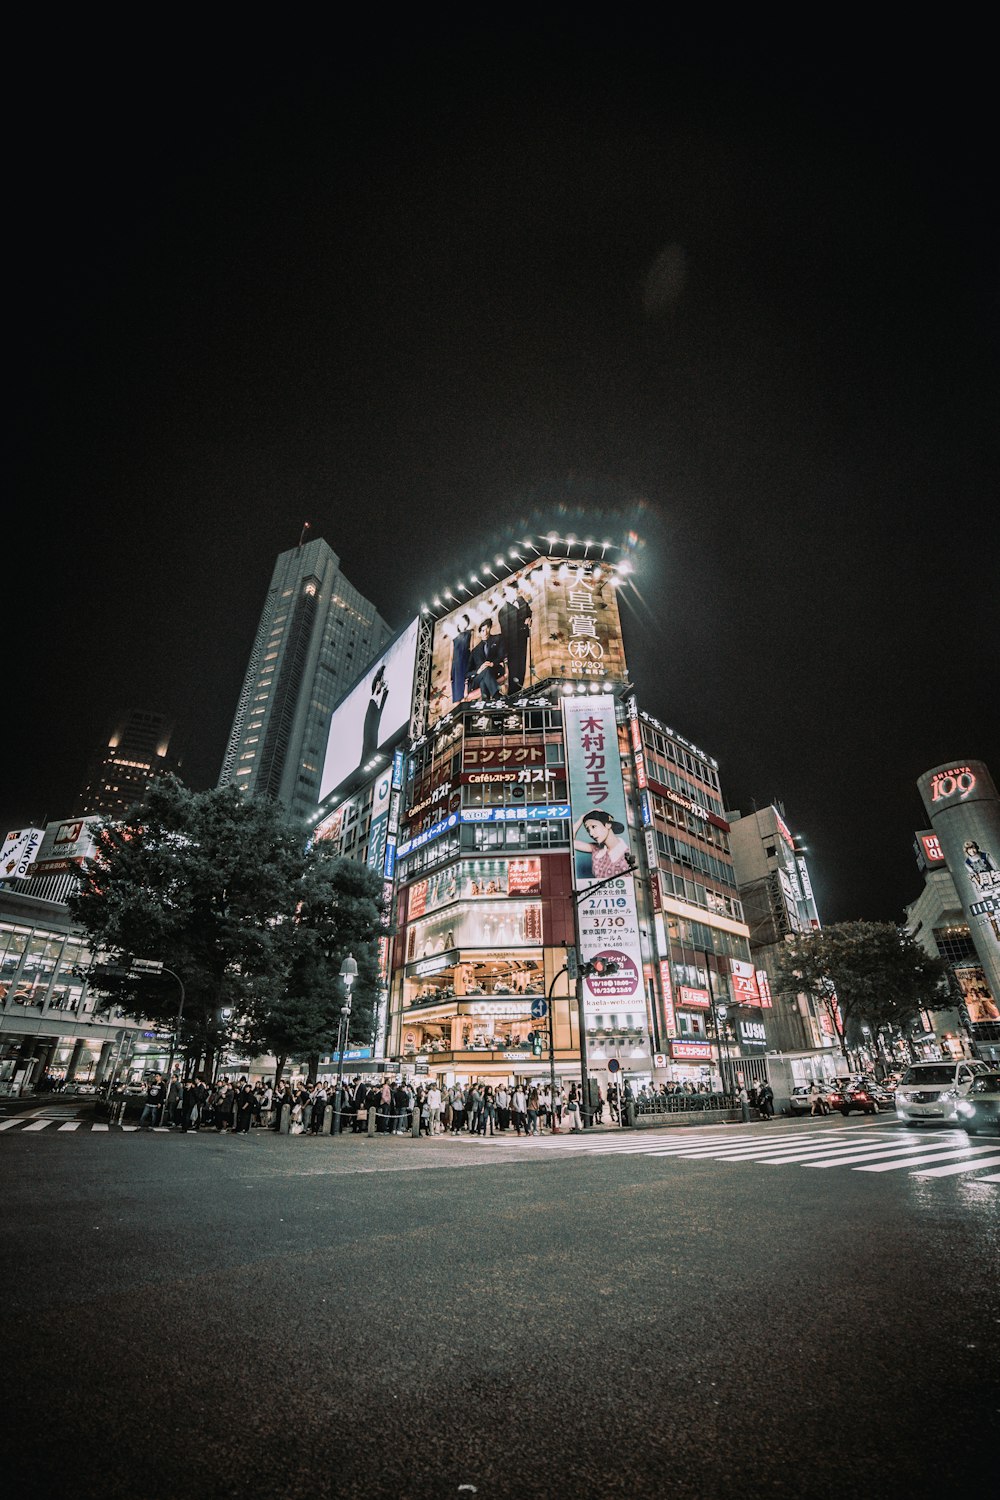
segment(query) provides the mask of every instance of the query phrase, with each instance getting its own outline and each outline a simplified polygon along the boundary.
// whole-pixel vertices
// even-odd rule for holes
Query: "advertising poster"
[[[539,858],[488,858],[468,860],[448,867],[414,883],[409,887],[408,904],[408,918],[412,920],[458,900],[475,900],[498,896],[541,896],[541,862]]]
[[[418,621],[414,620],[395,640],[337,705],[332,715],[320,788],[320,801],[369,763],[375,754],[392,741],[408,724],[411,712],[418,629]]]
[[[540,946],[542,939],[542,910],[540,902],[498,900],[460,904],[440,913],[411,921],[407,931],[406,963],[455,950],[479,949],[494,950]]]
[[[605,975],[595,973],[583,979],[586,1014],[645,1014],[642,959],[633,870],[635,863],[629,841],[625,796],[613,696],[606,694],[563,699],[563,716],[574,847],[574,888],[580,893],[599,886],[577,901],[580,962],[611,961],[616,971]]]
[[[9,831],[5,836],[0,857],[0,880],[29,878],[34,872],[31,868],[40,850],[44,835],[43,829],[28,828]]]
[[[985,972],[980,964],[963,963],[955,966],[954,972],[971,1025],[1000,1022],[1000,1008],[987,983]]]
[[[761,1001],[755,970],[752,963],[730,958],[731,976],[734,1001],[736,1005],[748,1005],[760,1007]]]
[[[614,570],[598,564],[541,557],[457,607],[437,622],[434,633],[429,703],[428,726],[462,702],[494,701],[554,677],[594,681],[627,679],[623,649]]]

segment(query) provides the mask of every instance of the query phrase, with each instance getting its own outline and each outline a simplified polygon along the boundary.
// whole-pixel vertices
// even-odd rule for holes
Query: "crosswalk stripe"
[[[986,1182],[1000,1182],[1000,1173],[992,1173],[985,1176],[978,1180]]]
[[[968,1147],[940,1150],[933,1154],[908,1159],[901,1162],[875,1163],[857,1167],[853,1170],[872,1172],[882,1172],[915,1165],[931,1164],[950,1156],[960,1156],[967,1159],[987,1153],[994,1148],[988,1147],[972,1148]]]
[[[924,1169],[916,1171],[913,1175],[921,1177],[928,1176],[937,1177],[951,1175],[981,1167],[1000,1165],[1000,1154],[989,1158],[962,1162],[932,1169]]]
[[[50,1122],[48,1119],[34,1121],[24,1127],[24,1132],[37,1131],[45,1130]]]
[[[916,1159],[915,1153],[921,1150],[920,1146],[911,1144],[879,1149],[874,1147],[864,1150],[860,1149],[831,1156],[824,1160],[807,1160],[802,1162],[803,1166],[822,1168],[832,1167],[859,1162],[873,1161],[884,1157],[892,1161],[902,1159],[910,1160]],[[938,1157],[948,1153],[939,1147],[937,1153]]]
[[[95,1123],[92,1127],[92,1131],[97,1132],[107,1132],[110,1128],[108,1124],[104,1123]]]
[[[82,1121],[76,1120],[59,1125],[59,1131],[74,1131],[80,1128]]]
[[[18,1118],[12,1118],[0,1122],[0,1131],[6,1130],[11,1128],[19,1122]]]

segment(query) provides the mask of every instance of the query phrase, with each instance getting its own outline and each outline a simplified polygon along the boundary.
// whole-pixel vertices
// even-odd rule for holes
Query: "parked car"
[[[976,1060],[919,1062],[909,1067],[895,1093],[896,1116],[899,1120],[911,1125],[938,1123],[954,1124],[963,1122],[958,1109],[959,1101],[967,1098],[977,1077],[992,1071],[986,1064]]]
[[[989,1071],[979,1075],[974,1079],[967,1097],[958,1100],[957,1109],[959,1122],[971,1136],[981,1132],[1000,1133],[1000,1071]]]
[[[813,1097],[811,1084],[802,1084],[794,1086],[789,1097],[788,1112],[794,1116],[808,1115],[812,1113]],[[820,1095],[822,1102],[822,1113],[826,1114],[830,1112],[829,1095],[827,1085],[820,1085]]]

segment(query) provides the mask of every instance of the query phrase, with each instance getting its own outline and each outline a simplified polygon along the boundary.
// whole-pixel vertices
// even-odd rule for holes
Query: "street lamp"
[[[358,964],[351,953],[343,960],[339,973],[345,989],[345,1002],[341,1010],[340,1022],[338,1028],[338,1065],[336,1095],[336,1120],[335,1133],[340,1135],[342,1126],[343,1075],[344,1053],[349,1032],[351,1009],[351,989],[358,972]]]

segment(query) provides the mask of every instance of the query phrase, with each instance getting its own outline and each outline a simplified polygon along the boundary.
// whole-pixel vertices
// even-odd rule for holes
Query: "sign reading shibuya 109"
[[[574,887],[579,893],[607,880],[598,891],[578,899],[580,962],[609,961],[617,966],[614,974],[591,974],[583,980],[586,1013],[607,1016],[622,1014],[645,1016],[643,971],[635,891],[614,700],[610,694],[565,697],[562,702],[574,847]]]
[[[626,679],[616,587],[617,576],[610,566],[541,557],[442,617],[435,626],[430,688],[428,721],[430,725],[461,702],[490,702],[552,678],[594,681]]]

